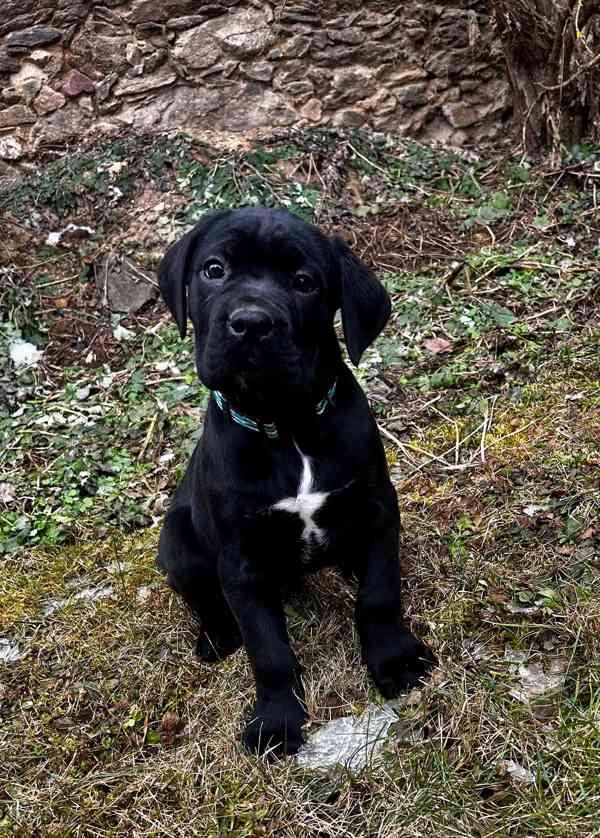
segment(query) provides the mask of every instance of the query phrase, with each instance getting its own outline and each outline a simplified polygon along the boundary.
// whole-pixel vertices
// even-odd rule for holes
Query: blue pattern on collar
[[[222,412],[229,416],[234,422],[247,429],[258,432],[264,432],[267,437],[271,439],[277,439],[279,435],[276,425],[273,423],[262,423],[244,415],[233,409],[229,404],[226,398],[220,391],[214,390],[212,395],[216,403]],[[336,391],[337,379],[330,388],[327,394],[316,406],[316,413],[321,416],[329,404],[334,406],[334,396]]]

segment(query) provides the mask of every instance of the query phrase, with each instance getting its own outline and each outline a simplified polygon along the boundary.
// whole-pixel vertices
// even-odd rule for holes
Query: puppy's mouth
[[[264,347],[252,345],[243,346],[237,345],[221,345],[215,343],[207,347],[203,358],[199,358],[199,373],[205,384],[213,389],[224,389],[234,381],[259,390],[274,386],[282,387],[299,377],[300,353],[290,346]]]

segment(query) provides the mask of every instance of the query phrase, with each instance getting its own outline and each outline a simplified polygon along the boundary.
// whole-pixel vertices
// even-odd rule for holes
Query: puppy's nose
[[[272,333],[274,325],[272,318],[268,313],[263,310],[256,307],[250,307],[242,309],[238,309],[231,314],[228,321],[228,327],[230,334],[239,339],[246,338],[261,340],[268,338]]]

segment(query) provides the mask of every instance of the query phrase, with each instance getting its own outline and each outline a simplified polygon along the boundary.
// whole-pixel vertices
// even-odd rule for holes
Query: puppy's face
[[[197,366],[200,378],[208,387],[228,392],[287,384],[291,390],[308,389],[318,363],[321,343],[332,322],[335,311],[334,264],[327,238],[287,213],[240,210],[216,221],[198,242],[194,253],[189,291],[189,308],[196,335]]]
[[[287,211],[262,208],[247,208],[209,215],[168,252],[160,268],[161,291],[184,335],[188,308],[196,336],[196,358],[199,377],[208,388],[220,390],[231,397],[270,390],[281,394],[301,396],[311,392],[320,366],[338,353],[333,324],[334,313],[341,305],[349,354],[356,364],[363,350],[381,330],[389,315],[389,300],[382,286],[340,240],[332,240]]]

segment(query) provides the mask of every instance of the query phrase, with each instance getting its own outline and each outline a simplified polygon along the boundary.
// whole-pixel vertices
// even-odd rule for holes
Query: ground
[[[599,214],[600,147],[574,148],[557,169],[523,159],[436,150],[390,137],[315,131],[222,152],[180,135],[117,140],[35,160],[25,178],[0,184],[0,531],[0,835],[40,838],[85,836],[263,836],[317,838],[600,835],[600,365]],[[161,302],[149,302],[137,315],[110,315],[98,292],[108,252],[126,253],[142,268],[154,269],[166,245],[206,208],[258,202],[284,205],[344,237],[377,271],[393,296],[392,322],[357,371],[381,428],[404,522],[401,547],[407,618],[440,658],[432,679],[406,700],[380,757],[360,773],[320,774],[287,761],[270,764],[242,752],[238,740],[253,697],[252,677],[243,650],[216,666],[202,665],[192,654],[195,627],[154,566],[160,515],[200,430],[207,394],[195,379],[189,340],[181,341]],[[289,629],[304,669],[311,729],[380,701],[360,664],[352,619],[353,588],[328,571],[314,578],[288,608]],[[16,371],[8,353],[19,338],[40,347],[38,366]],[[70,224],[90,227],[49,238]]]

